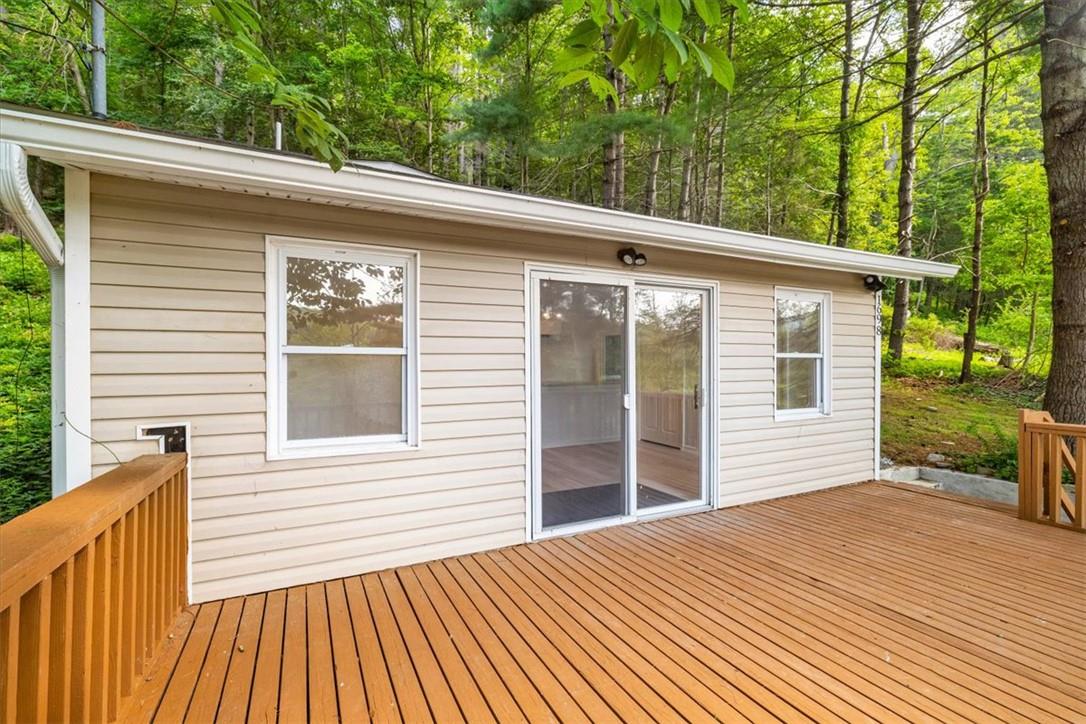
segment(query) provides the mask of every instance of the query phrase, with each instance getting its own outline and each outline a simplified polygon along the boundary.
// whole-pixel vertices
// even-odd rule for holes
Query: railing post
[[[1086,531],[1086,425],[1056,423],[1047,412],[1019,409],[1018,461],[1019,465],[1019,518],[1048,523],[1073,530]],[[1071,477],[1071,491],[1065,490],[1063,482],[1065,468]]]
[[[1019,409],[1018,423],[1018,504],[1019,518],[1026,520],[1033,520],[1032,512],[1035,508],[1032,495],[1033,489],[1030,478],[1032,470],[1030,435],[1026,431],[1026,426],[1028,411],[1024,409]]]
[[[1086,436],[1077,438],[1075,442],[1076,446],[1074,451],[1075,459],[1074,484],[1075,504],[1074,525],[1077,529],[1086,531]]]

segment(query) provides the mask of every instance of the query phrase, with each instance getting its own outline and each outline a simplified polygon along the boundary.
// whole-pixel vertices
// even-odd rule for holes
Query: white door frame
[[[570,265],[525,262],[525,414],[527,447],[526,474],[526,539],[530,541],[591,530],[618,524],[717,507],[719,494],[719,467],[718,328],[719,284],[714,280],[622,270]],[[628,300],[626,326],[627,337],[626,414],[626,471],[631,484],[627,486],[627,509],[633,513],[546,529],[542,529],[541,480],[542,446],[541,438],[542,420],[541,400],[537,391],[540,369],[538,334],[539,285],[535,282],[542,278],[627,287]],[[636,513],[636,479],[637,407],[636,382],[635,293],[637,285],[694,290],[703,293],[703,370],[704,400],[700,450],[703,487],[707,488],[703,499],[654,508],[645,513]]]

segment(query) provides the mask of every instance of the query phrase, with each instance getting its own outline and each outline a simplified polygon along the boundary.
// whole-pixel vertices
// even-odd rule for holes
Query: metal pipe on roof
[[[91,0],[90,4],[91,26],[91,77],[92,83],[91,94],[92,116],[102,119],[107,118],[106,66],[105,8],[100,0]]]

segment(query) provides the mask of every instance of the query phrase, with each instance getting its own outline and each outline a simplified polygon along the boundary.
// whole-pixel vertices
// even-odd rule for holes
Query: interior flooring
[[[622,443],[616,441],[581,445],[545,448],[542,453],[543,493],[614,483],[622,471]],[[697,450],[676,448],[641,440],[637,448],[639,485],[651,488],[682,500],[692,500],[701,497],[700,455]]]

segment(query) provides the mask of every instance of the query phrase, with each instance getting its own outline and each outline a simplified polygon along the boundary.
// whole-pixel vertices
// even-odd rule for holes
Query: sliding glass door
[[[707,289],[643,283],[621,276],[535,272],[531,279],[533,327],[533,425],[534,529],[539,532],[598,525],[707,503],[707,452],[705,386],[708,377],[706,323],[709,295]]]
[[[707,291],[672,287],[637,285],[635,293],[636,380],[638,430],[636,446],[637,489],[635,502],[639,511],[662,510],[679,504],[704,500],[703,474],[705,414],[704,395],[705,364],[704,323]]]
[[[540,450],[541,528],[554,528],[627,514],[628,453],[627,449],[628,325],[629,286],[622,283],[601,283],[549,277],[537,280],[538,380]]]

